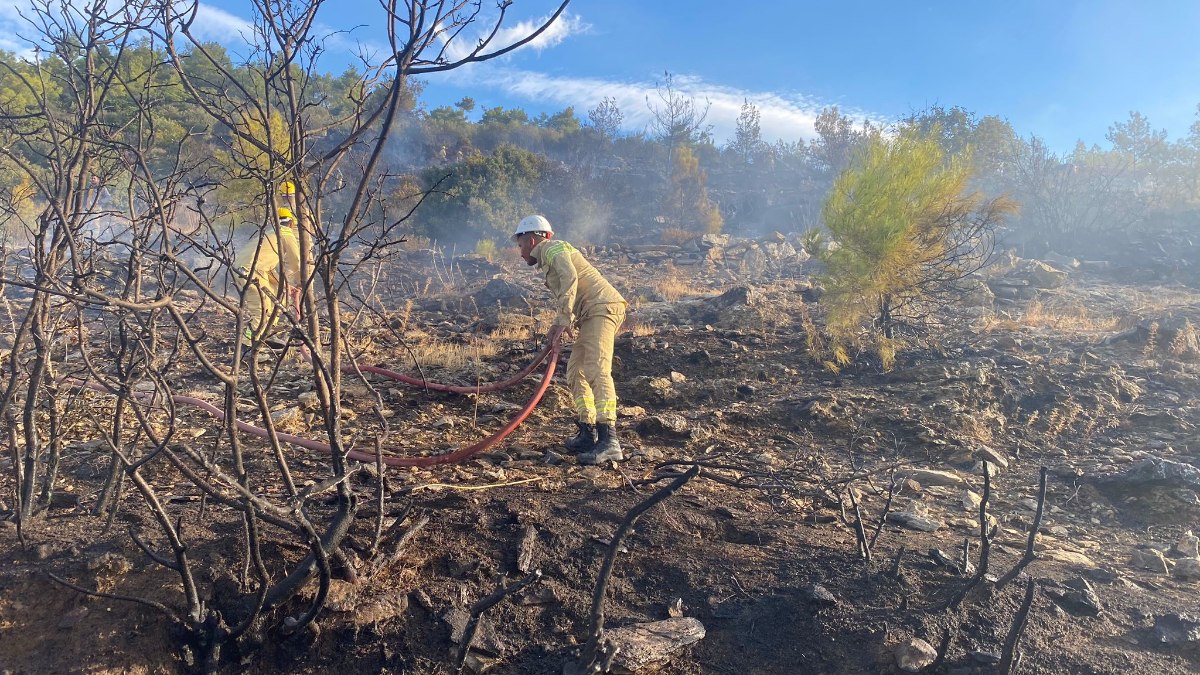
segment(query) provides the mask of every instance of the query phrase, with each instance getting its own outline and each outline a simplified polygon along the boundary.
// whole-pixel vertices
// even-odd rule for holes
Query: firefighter
[[[289,258],[289,264],[293,263],[296,271],[293,278],[290,274],[288,279],[293,279],[292,298],[297,317],[299,318],[300,301],[302,293],[302,285],[300,281],[300,257],[304,255],[311,275],[313,267],[313,258],[311,254],[311,249],[307,251],[301,250],[299,228],[306,228],[310,235],[313,233],[311,215],[298,208],[296,188],[294,183],[290,181],[282,181],[279,186],[279,194],[283,199],[287,208],[293,213],[292,226],[288,228],[286,234],[290,237],[290,241],[283,242],[285,249],[294,243],[294,257],[291,250],[284,252]]]
[[[539,215],[530,215],[519,222],[513,236],[526,263],[544,274],[546,285],[553,293],[557,314],[549,337],[571,336],[577,326],[577,334],[567,366],[567,378],[576,409],[578,433],[565,442],[567,449],[577,453],[580,463],[593,464],[624,459],[615,427],[617,396],[611,372],[615,336],[625,317],[627,302],[569,242],[553,239],[553,231],[547,219]]]
[[[276,320],[275,306],[282,299],[289,298],[299,281],[299,248],[295,231],[296,218],[289,208],[282,207],[277,210],[278,232],[272,229],[264,229],[258,238],[253,239],[242,248],[235,259],[234,266],[244,283],[244,305],[247,316],[247,324],[241,339],[243,345],[249,346],[260,333],[269,333]],[[281,348],[282,343],[268,339],[268,345]]]

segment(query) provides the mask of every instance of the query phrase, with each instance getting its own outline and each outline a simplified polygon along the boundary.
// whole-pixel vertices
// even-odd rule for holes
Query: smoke
[[[462,86],[497,89],[510,96],[519,97],[540,105],[553,103],[585,112],[607,98],[615,100],[624,117],[623,130],[629,133],[646,132],[653,120],[653,114],[646,103],[658,101],[658,81],[622,82],[591,78],[561,77],[502,66],[493,66],[486,69],[474,69],[456,74],[456,83]],[[701,109],[710,104],[706,124],[711,125],[714,138],[719,144],[732,138],[743,104],[748,101],[759,109],[762,138],[767,141],[808,141],[816,137],[815,121],[822,110],[835,104],[801,94],[766,91],[753,91],[711,83],[694,76],[676,75],[673,82],[675,90],[684,96],[693,98]],[[890,121],[879,115],[839,105],[840,112],[860,124],[866,120],[877,126],[886,126]]]
[[[565,213],[566,220],[562,227],[562,238],[585,243],[596,243],[605,241],[612,228],[611,215],[592,199],[582,198],[573,201],[569,204]]]

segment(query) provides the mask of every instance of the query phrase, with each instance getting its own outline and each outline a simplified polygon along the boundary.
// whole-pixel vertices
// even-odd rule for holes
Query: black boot
[[[578,433],[573,437],[569,439],[564,443],[567,450],[576,454],[581,453],[590,452],[594,447],[596,443],[596,427],[592,424],[581,422],[576,422],[578,429]]]
[[[578,455],[579,464],[598,464],[609,461],[623,461],[624,457],[615,429],[615,424],[611,423],[600,423],[596,424],[597,436],[597,441],[592,451]]]

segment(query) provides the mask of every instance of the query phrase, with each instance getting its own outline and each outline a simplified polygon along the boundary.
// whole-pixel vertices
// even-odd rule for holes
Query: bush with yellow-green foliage
[[[475,253],[484,257],[489,261],[494,261],[495,259],[497,248],[497,243],[491,239],[481,239],[476,242],[474,250]]]
[[[687,231],[695,235],[719,233],[724,225],[724,221],[718,207],[709,197],[707,189],[707,174],[700,166],[698,157],[688,146],[681,146],[675,150],[670,178],[669,188],[663,199],[662,208],[669,229]]]
[[[820,254],[827,267],[821,280],[826,289],[827,321],[836,360],[846,364],[849,348],[876,350],[885,368],[890,368],[902,333],[899,328],[919,326],[933,306],[952,302],[959,282],[985,265],[992,252],[994,227],[1016,208],[1006,197],[987,199],[970,187],[972,172],[969,150],[949,157],[932,136],[902,129],[895,137],[875,136],[859,153],[850,167],[838,177],[823,209],[824,222],[837,246]]]

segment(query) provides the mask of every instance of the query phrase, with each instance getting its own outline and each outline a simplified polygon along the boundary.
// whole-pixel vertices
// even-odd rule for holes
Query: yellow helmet
[[[295,214],[287,207],[280,207],[277,212],[277,217],[282,222],[295,222]]]
[[[279,194],[286,196],[291,196],[295,194],[295,185],[290,181],[285,181],[280,184],[279,189]]]

